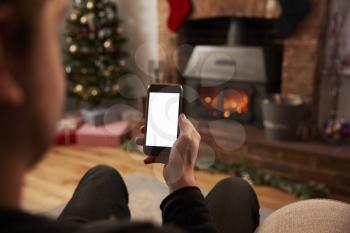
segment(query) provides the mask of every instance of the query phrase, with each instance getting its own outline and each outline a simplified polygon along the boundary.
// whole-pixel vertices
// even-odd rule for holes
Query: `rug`
[[[165,182],[160,180],[155,177],[150,176],[139,173],[134,173],[129,175],[124,178],[126,184],[129,192],[129,205],[132,216],[132,220],[136,220],[149,221],[153,222],[157,224],[161,224],[162,219],[161,215],[160,206],[162,200],[167,196],[169,192]],[[62,211],[65,205],[64,204],[43,214],[44,216],[56,219]],[[261,208],[260,212],[262,221],[269,215],[274,211],[271,209]],[[208,190],[201,190],[205,196],[208,192]]]

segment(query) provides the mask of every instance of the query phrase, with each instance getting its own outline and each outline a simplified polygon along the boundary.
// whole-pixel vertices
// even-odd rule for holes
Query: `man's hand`
[[[179,138],[175,143],[171,150],[170,155],[149,156],[144,160],[145,164],[158,163],[163,163],[165,164],[163,172],[164,179],[168,185],[171,192],[175,191],[182,188],[192,186],[196,186],[196,182],[194,172],[195,165],[197,157],[199,145],[201,138],[199,134],[191,123],[184,114],[181,114],[179,118],[180,134]],[[144,146],[144,138],[136,138],[136,144]],[[144,133],[144,127],[141,127],[141,132]]]

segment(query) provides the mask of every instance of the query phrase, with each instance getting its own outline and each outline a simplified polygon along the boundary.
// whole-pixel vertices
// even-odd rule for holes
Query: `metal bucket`
[[[275,95],[270,98],[264,99],[262,103],[263,121],[264,126],[265,130],[265,135],[268,139],[277,140],[297,140],[297,132],[304,115],[305,106],[304,102],[300,96],[294,95],[289,95],[283,96],[279,95]]]

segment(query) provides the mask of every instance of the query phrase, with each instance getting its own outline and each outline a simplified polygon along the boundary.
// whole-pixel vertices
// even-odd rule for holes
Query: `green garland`
[[[244,177],[248,176],[251,181],[256,185],[265,185],[274,187],[284,191],[288,193],[292,194],[301,199],[318,198],[323,198],[328,196],[329,191],[325,185],[312,182],[304,183],[291,180],[274,176],[267,173],[261,170],[253,168],[249,166],[247,158],[244,156],[242,156],[238,164],[225,164],[218,162],[216,162],[209,167],[210,170],[215,171],[233,174],[239,177]]]

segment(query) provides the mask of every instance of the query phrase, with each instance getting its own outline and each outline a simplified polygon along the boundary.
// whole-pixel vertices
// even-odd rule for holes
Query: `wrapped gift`
[[[68,116],[70,117],[66,117],[59,122],[58,125],[58,130],[57,132],[55,144],[58,145],[71,145],[76,144],[76,133],[78,129],[83,123],[82,119],[78,116]]]
[[[129,131],[129,123],[126,121],[121,121],[101,126],[94,126],[89,124],[85,124],[77,130],[77,145],[93,146],[116,147],[120,146],[123,143],[127,136]]]
[[[76,130],[66,130],[64,131],[59,131],[56,136],[56,139],[55,144],[58,145],[72,145],[76,144]]]
[[[89,124],[95,126],[100,126],[121,120],[121,114],[119,110],[115,108],[111,108],[107,109],[103,108],[99,108],[90,110],[85,109],[81,110],[81,115],[84,121]]]

